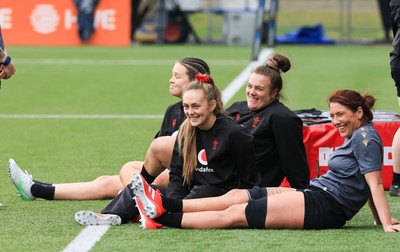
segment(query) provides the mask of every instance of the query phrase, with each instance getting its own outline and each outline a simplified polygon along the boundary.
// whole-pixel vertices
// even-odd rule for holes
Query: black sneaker
[[[399,197],[400,195],[400,186],[398,185],[391,185],[389,192],[390,196],[395,196]]]

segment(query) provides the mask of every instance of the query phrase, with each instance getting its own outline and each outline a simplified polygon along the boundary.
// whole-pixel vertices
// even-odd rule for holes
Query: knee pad
[[[255,199],[254,200],[262,198],[267,196],[267,192],[266,188],[261,188],[257,186],[252,187],[254,188],[248,189],[249,194],[251,199]]]
[[[266,197],[255,200],[250,200],[248,204],[245,209],[245,213],[247,222],[250,228],[265,229],[265,225],[267,210],[267,197]]]

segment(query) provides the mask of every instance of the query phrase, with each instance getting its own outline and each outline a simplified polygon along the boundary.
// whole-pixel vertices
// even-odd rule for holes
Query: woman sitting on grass
[[[182,97],[182,103],[186,118],[180,127],[178,135],[173,148],[168,189],[169,195],[175,196],[196,198],[221,196],[230,190],[238,188],[251,188],[260,183],[261,179],[259,171],[254,164],[254,155],[253,136],[242,126],[230,119],[223,109],[220,92],[210,76],[197,74],[196,80],[186,85]],[[116,204],[109,204],[100,215],[90,211],[81,211],[75,214],[75,220],[82,225],[119,225],[133,220],[139,213],[131,196],[124,200],[115,202]],[[126,195],[126,189],[119,195]],[[121,207],[124,211],[120,212]]]
[[[255,188],[248,190],[233,190],[222,196],[213,198],[186,200],[179,200],[156,196],[152,198],[149,193],[153,192],[142,177],[134,174],[133,187],[141,218],[143,228],[159,228],[160,224],[173,227],[202,229],[207,228],[236,228],[241,227],[275,229],[319,229],[340,228],[356,214],[368,202],[376,224],[382,225],[385,232],[400,232],[400,222],[391,218],[383,186],[381,173],[383,156],[382,142],[378,134],[372,125],[373,114],[371,110],[375,102],[375,98],[367,93],[363,97],[357,92],[350,90],[340,90],[335,92],[328,97],[329,108],[332,121],[345,141],[330,157],[328,164],[330,170],[322,176],[312,181],[307,189],[275,188]]]
[[[90,200],[114,198],[130,181],[134,172],[140,172],[144,163],[141,161],[131,161],[126,163],[120,170],[120,175],[106,175],[100,176],[93,181],[69,183],[61,183],[55,184],[45,183],[36,180],[32,180],[32,176],[22,171],[14,160],[10,158],[9,163],[9,171],[12,182],[16,187],[21,198],[25,201],[35,200],[37,198],[41,198],[49,200]],[[210,75],[210,69],[207,63],[200,58],[190,57],[186,57],[176,61],[172,69],[172,75],[169,81],[169,94],[180,99],[181,99],[183,90],[186,85],[195,79],[195,74],[205,74]],[[160,129],[156,135],[154,140],[175,134],[186,117],[183,111],[181,100],[169,106],[165,112],[163,121]],[[168,182],[168,170],[158,176],[153,184],[165,187]],[[165,145],[173,145],[175,137],[163,139]],[[164,151],[168,153],[168,160],[160,160],[161,163],[169,162],[172,151],[172,147]]]
[[[255,164],[261,175],[261,183],[257,186],[268,187],[280,186],[285,176],[292,188],[305,188],[309,183],[309,172],[303,140],[302,129],[303,125],[301,119],[279,101],[282,96],[283,82],[281,74],[288,71],[291,67],[290,59],[282,55],[276,54],[268,59],[266,63],[255,68],[249,78],[246,90],[246,101],[236,102],[227,110],[236,122],[244,127],[254,138],[254,158]],[[94,222],[86,222],[86,225],[105,225],[114,223],[106,221],[119,216],[123,221],[134,220],[139,214],[132,199],[134,195],[131,189],[131,185],[129,185],[99,213],[84,211],[86,216],[94,216]],[[173,147],[163,140],[173,137],[166,136],[155,139],[152,143],[147,153],[141,174],[149,185],[165,167],[170,167],[170,162],[159,162],[171,157]],[[164,195],[174,198],[183,199],[216,196],[207,194],[198,194],[199,190],[192,190],[191,194],[181,189],[183,184],[170,183]],[[152,188],[163,189],[152,184]],[[79,216],[84,214],[80,211]],[[131,174],[129,180],[133,179]]]

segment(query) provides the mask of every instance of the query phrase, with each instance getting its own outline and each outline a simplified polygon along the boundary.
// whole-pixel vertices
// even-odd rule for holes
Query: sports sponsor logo
[[[204,149],[202,149],[198,154],[198,162],[205,167],[196,167],[195,170],[196,172],[207,173],[212,173],[215,171],[211,168],[207,167],[208,163],[206,153]]]
[[[204,149],[203,149],[199,151],[198,155],[198,159],[199,163],[203,165],[207,165],[208,164],[207,159],[206,153]]]
[[[109,0],[101,0],[94,14],[94,26],[96,31],[90,40],[85,42],[80,40],[78,32],[78,11],[74,1],[46,0],[14,0],[12,1],[0,0],[0,22],[3,34],[7,37],[7,45],[79,45],[83,43],[93,45],[127,46],[131,44],[130,28],[129,24],[131,19],[130,12],[125,11],[130,8],[131,0],[121,0],[117,1]]]
[[[30,18],[31,24],[33,28],[33,30],[39,33],[43,34],[47,34],[52,33],[56,31],[59,24],[60,18],[60,17],[57,11],[53,5],[49,4],[38,4],[32,11]]]

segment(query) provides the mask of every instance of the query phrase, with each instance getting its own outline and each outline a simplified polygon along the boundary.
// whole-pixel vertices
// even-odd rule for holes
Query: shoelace
[[[27,172],[29,171],[25,170],[25,174],[32,180],[33,178],[31,174]]]

